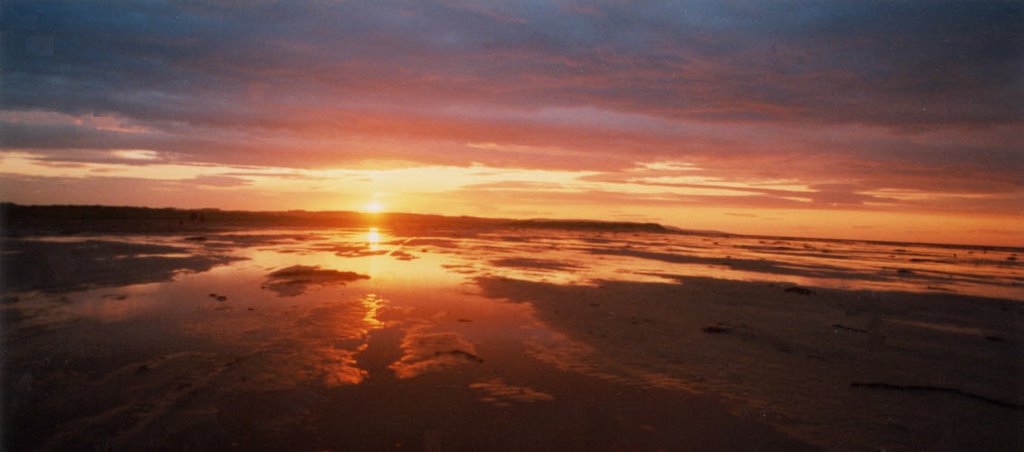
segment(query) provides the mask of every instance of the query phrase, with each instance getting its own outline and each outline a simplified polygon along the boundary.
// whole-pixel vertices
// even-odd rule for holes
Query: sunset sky
[[[659,222],[677,227],[742,233],[1012,245],[1024,246],[1024,8],[1019,2],[653,2],[299,1],[65,2],[6,0],[2,7],[2,65],[0,80],[0,200],[36,204],[73,203],[263,210],[376,210],[500,217],[546,217]]]

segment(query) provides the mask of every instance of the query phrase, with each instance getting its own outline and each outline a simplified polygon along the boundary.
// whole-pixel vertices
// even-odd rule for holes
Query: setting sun
[[[363,206],[362,212],[369,213],[381,213],[384,209],[383,205],[377,201],[372,201]]]

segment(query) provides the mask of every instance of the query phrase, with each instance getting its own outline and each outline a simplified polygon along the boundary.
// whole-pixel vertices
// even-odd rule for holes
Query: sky
[[[376,210],[518,218],[579,218],[624,221],[653,221],[678,227],[754,234],[1024,246],[1024,5],[1018,2],[928,2],[812,1],[778,2],[482,1],[85,1],[7,0],[0,5],[0,200],[31,204],[100,204],[258,210]]]

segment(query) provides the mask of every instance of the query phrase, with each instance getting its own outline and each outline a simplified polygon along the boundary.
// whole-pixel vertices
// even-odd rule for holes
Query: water
[[[665,328],[661,318],[632,299],[669,299],[674,292],[709,278],[813,304],[814,300],[782,291],[797,284],[819,290],[978,296],[1024,301],[1024,273],[1014,251],[861,243],[677,235],[543,231],[441,232],[409,234],[373,228],[357,230],[265,230],[205,235],[202,239],[174,236],[123,236],[7,241],[4,263],[40,267],[23,284],[13,280],[4,305],[5,411],[8,443],[20,447],[141,447],[350,448],[555,447],[622,448],[791,448],[807,444],[834,446],[817,440],[835,433],[806,420],[820,415],[791,407],[767,408],[788,397],[722,371],[703,350],[678,351],[682,345],[708,340],[699,330],[715,311],[680,311],[680,323],[694,318],[685,335]],[[989,325],[970,326],[894,318],[890,325],[924,331],[972,327],[975,335],[995,334]],[[731,360],[754,359],[759,367],[783,366],[793,353],[783,349],[778,359],[727,347],[714,352]],[[765,334],[743,333],[749,324],[727,323],[745,341]],[[903,440],[865,437],[859,445]]]

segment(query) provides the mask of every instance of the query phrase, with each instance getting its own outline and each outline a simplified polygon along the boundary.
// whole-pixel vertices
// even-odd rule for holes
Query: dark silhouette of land
[[[687,229],[648,222],[628,222],[579,219],[515,219],[388,212],[370,213],[347,211],[238,211],[210,208],[190,209],[89,205],[24,205],[0,201],[0,229],[3,235],[14,236],[26,234],[37,235],[109,234],[126,233],[169,234],[196,232],[214,232],[254,228],[384,228],[397,233],[422,230],[446,230],[479,231],[499,229],[548,229],[602,232],[635,232],[696,235],[711,237],[749,237],[761,239],[768,243],[775,241],[798,240],[808,242],[889,244],[895,246],[926,246],[960,250],[975,250],[1024,252],[1022,247],[968,245],[897,241],[889,241],[736,234],[712,230]]]
[[[367,213],[347,211],[237,211],[214,209],[188,209],[82,205],[55,205],[41,206],[0,203],[0,222],[6,235],[29,231],[66,234],[108,232],[174,233],[191,230],[216,231],[240,228],[305,227],[329,228],[336,227],[343,228],[382,227],[391,229],[434,228],[484,229],[493,228],[530,228],[630,232],[670,232],[667,227],[654,223],[617,222],[582,220],[559,220],[537,219],[524,220],[401,213]]]

